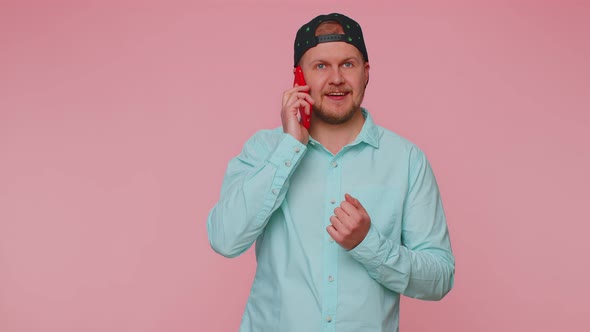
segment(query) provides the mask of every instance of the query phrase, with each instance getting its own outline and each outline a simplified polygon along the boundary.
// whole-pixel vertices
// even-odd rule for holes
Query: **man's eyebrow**
[[[355,62],[360,62],[358,58],[353,56],[349,57],[342,61],[344,62],[348,62],[352,60],[357,61]]]
[[[359,58],[354,56],[351,56],[337,62],[341,63],[353,61],[360,62],[360,60]],[[316,58],[318,59],[313,59],[309,62],[314,63],[330,63],[330,61],[323,58]]]

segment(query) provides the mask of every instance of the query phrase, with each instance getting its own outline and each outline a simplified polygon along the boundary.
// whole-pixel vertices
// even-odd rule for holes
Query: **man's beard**
[[[314,114],[321,120],[326,123],[334,125],[342,124],[347,122],[354,117],[356,112],[360,111],[360,104],[353,103],[353,105],[343,113],[339,112],[330,113],[323,110],[322,105],[314,105],[313,110]],[[363,93],[363,98],[364,96],[364,90]]]
[[[359,109],[358,105],[354,105],[349,109],[343,113],[332,114],[324,111],[319,105],[319,107],[313,106],[313,111],[316,117],[322,121],[329,124],[336,125],[343,124],[352,119],[354,115]]]

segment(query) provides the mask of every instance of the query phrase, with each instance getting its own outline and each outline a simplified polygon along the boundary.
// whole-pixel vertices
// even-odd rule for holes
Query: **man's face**
[[[343,42],[328,42],[319,44],[306,52],[301,59],[300,64],[303,70],[306,82],[310,87],[310,94],[315,102],[313,111],[316,117],[329,124],[341,124],[352,118],[356,111],[360,111],[360,106],[363,99],[366,85],[368,81],[369,64],[364,62],[362,54],[353,45]]]

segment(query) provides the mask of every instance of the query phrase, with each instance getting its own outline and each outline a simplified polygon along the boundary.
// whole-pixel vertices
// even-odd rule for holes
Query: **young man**
[[[427,300],[440,300],[453,286],[454,263],[443,209],[436,182],[427,159],[416,146],[392,132],[376,125],[367,110],[361,108],[370,68],[361,28],[355,21],[341,14],[334,13],[317,17],[299,29],[296,36],[294,65],[302,67],[307,85],[294,87],[284,92],[281,112],[282,128],[257,132],[245,145],[240,155],[230,161],[224,180],[219,201],[211,211],[208,220],[209,241],[214,250],[227,257],[235,257],[245,251],[256,241],[257,271],[239,331],[273,332],[280,331],[364,331],[398,331],[400,294]],[[299,107],[312,114],[309,132],[298,120]]]

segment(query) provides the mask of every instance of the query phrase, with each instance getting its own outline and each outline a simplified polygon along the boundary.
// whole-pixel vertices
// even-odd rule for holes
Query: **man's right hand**
[[[283,131],[291,135],[303,144],[307,144],[309,140],[309,132],[304,126],[300,124],[298,116],[299,108],[303,106],[305,114],[311,114],[311,106],[314,102],[310,95],[305,91],[309,91],[309,85],[301,86],[296,85],[291,89],[285,91],[283,95],[281,117],[282,121]]]

